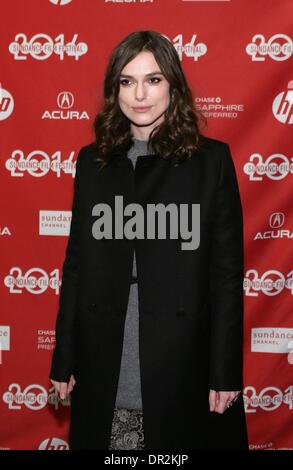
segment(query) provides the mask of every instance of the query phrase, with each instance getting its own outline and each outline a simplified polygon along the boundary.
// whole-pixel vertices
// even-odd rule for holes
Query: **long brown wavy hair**
[[[154,152],[164,158],[175,158],[178,163],[188,158],[200,148],[203,136],[199,129],[199,120],[206,125],[206,118],[196,109],[192,95],[181,66],[178,54],[172,43],[164,36],[157,32],[147,30],[133,32],[125,37],[114,49],[109,60],[106,71],[103,86],[104,102],[102,110],[96,115],[93,125],[95,136],[94,147],[97,151],[98,156],[95,160],[101,162],[101,167],[105,166],[113,155],[123,152],[127,152],[133,145],[133,137],[130,126],[130,121],[122,112],[119,105],[118,97],[120,89],[120,75],[124,67],[142,51],[151,51],[162,72],[169,83],[170,104],[164,115],[164,121],[155,127],[150,134],[148,142]]]

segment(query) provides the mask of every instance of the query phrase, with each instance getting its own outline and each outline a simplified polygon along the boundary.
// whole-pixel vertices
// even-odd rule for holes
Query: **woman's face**
[[[152,129],[164,120],[164,114],[169,105],[169,83],[162,73],[152,53],[148,51],[144,51],[140,53],[122,69],[120,76],[120,89],[118,97],[121,110],[131,123],[131,130],[134,137],[143,140],[147,140]]]

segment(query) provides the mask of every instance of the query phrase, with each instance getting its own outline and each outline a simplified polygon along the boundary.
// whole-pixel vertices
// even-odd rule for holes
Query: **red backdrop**
[[[68,449],[69,402],[56,401],[48,376],[54,340],[54,330],[61,281],[60,277],[69,228],[75,162],[78,150],[93,139],[91,124],[101,103],[103,77],[110,52],[123,37],[135,30],[152,29],[166,35],[174,44],[198,105],[209,119],[205,134],[229,142],[237,171],[244,210],[245,234],[245,361],[244,368],[246,412],[251,449],[270,449],[293,448],[293,333],[292,304],[293,282],[292,257],[292,125],[293,121],[292,30],[292,0],[112,0],[14,0],[2,6],[0,55],[1,209],[1,307],[0,338],[1,344],[0,449]]]

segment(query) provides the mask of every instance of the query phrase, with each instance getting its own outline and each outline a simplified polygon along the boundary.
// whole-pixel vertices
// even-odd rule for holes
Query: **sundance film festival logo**
[[[50,387],[49,392],[40,384],[31,384],[22,389],[18,383],[11,383],[8,387],[7,391],[3,393],[2,399],[5,404],[7,404],[8,409],[13,410],[20,410],[24,408],[34,411],[38,411],[46,407],[47,403],[51,405],[57,410],[60,404],[63,406],[70,406],[71,400],[68,394],[65,399],[61,399],[57,393],[54,386]]]
[[[21,294],[25,290],[30,293],[35,295],[39,295],[45,292],[49,288],[55,291],[58,296],[61,284],[59,269],[54,269],[48,275],[43,269],[39,268],[32,268],[23,273],[22,272],[21,268],[17,266],[13,266],[9,271],[9,274],[4,277],[4,284],[9,290],[9,294]]]
[[[74,96],[71,92],[67,91],[63,91],[58,94],[57,99],[57,104],[59,109],[51,110],[52,111],[47,110],[42,114],[42,119],[57,120],[81,120],[85,119],[89,120],[89,115],[85,110],[81,111],[77,110],[78,109],[73,109],[74,103]]]
[[[252,39],[252,42],[247,45],[246,50],[247,54],[251,56],[252,61],[265,61],[267,56],[276,61],[283,61],[288,59],[292,56],[293,50],[293,44],[291,38],[284,34],[280,33],[272,36],[266,42],[265,36],[261,34],[255,34]]]
[[[20,385],[16,383],[9,384],[9,386],[7,391],[3,394],[3,402],[8,405],[8,409],[15,410],[19,410],[25,407],[33,411],[37,411],[45,407],[47,403],[48,399],[48,395],[46,389],[42,386],[38,384],[31,384],[22,390]]]
[[[123,196],[115,196],[114,233],[114,239],[123,239],[123,236],[131,240],[135,238],[140,239],[155,239],[157,234],[157,239],[165,239],[168,237],[167,230],[167,214],[169,215],[170,225],[169,239],[178,239],[180,232],[180,237],[186,240],[191,238],[191,242],[182,242],[180,247],[184,250],[194,250],[198,248],[200,243],[200,204],[191,204],[191,232],[189,229],[189,209],[188,204],[179,204],[179,211],[176,203],[171,203],[166,206],[162,203],[156,204],[147,204],[146,218],[147,222],[145,228],[145,214],[143,206],[137,203],[132,203],[127,205],[123,209]],[[113,239],[112,207],[105,203],[97,203],[92,210],[92,215],[100,218],[93,223],[92,230],[92,235],[96,240],[104,239]],[[124,217],[133,216],[124,223]]]
[[[207,45],[202,42],[198,42],[197,34],[193,34],[190,40],[185,42],[184,37],[183,39],[183,34],[179,34],[171,40],[166,34],[162,34],[162,36],[166,37],[173,45],[177,52],[180,60],[182,61],[183,55],[188,58],[193,58],[194,61],[198,61],[200,57],[207,53]]]
[[[69,174],[73,177],[75,177],[76,171],[76,161],[73,161],[75,151],[70,151],[68,158],[62,159],[62,153],[59,149],[49,155],[45,151],[37,149],[25,154],[21,149],[15,149],[12,153],[10,158],[6,160],[5,166],[6,170],[10,172],[12,177],[23,177],[25,173],[37,178],[42,177],[49,173],[50,171],[56,174],[57,178],[60,178],[64,174]]]
[[[244,173],[249,176],[249,180],[255,182],[263,181],[265,177],[272,180],[281,180],[287,177],[288,175],[293,174],[293,157],[288,157],[284,155],[279,153],[275,153],[271,155],[266,158],[259,153],[253,153],[249,158],[249,162],[245,163],[243,167]]]
[[[257,409],[269,412],[273,411],[280,407],[283,404],[287,406],[291,411],[293,408],[293,385],[290,385],[283,391],[277,387],[273,386],[269,386],[264,388],[257,394],[256,388],[252,386],[247,386],[244,388],[243,395],[246,413],[256,413]]]
[[[44,33],[35,34],[30,40],[27,37],[25,33],[19,33],[15,35],[15,40],[9,44],[9,52],[13,55],[15,60],[26,60],[29,56],[37,60],[46,60],[54,54],[59,55],[60,60],[64,60],[65,56],[73,57],[77,60],[88,52],[88,45],[84,42],[77,42],[78,38],[78,34],[74,34],[71,41],[66,41],[63,33],[60,34],[53,38]]]
[[[278,239],[283,238],[292,239],[293,237],[293,232],[292,232],[288,229],[286,229],[282,228],[285,222],[285,217],[284,213],[280,212],[277,212],[270,215],[269,222],[270,230],[266,230],[265,232],[259,232],[255,235],[254,240],[266,239],[270,239],[274,238]]]
[[[288,90],[282,92],[277,95],[273,102],[272,109],[274,115],[276,119],[280,122],[284,124],[293,124],[293,79],[288,84]]]
[[[3,120],[7,119],[12,113],[14,109],[14,101],[12,96],[9,91],[1,87],[1,83],[0,86],[0,121]]]
[[[266,271],[261,277],[255,269],[251,269],[246,272],[245,277],[243,282],[243,286],[246,296],[252,296],[257,297],[262,293],[267,296],[275,296],[279,294],[286,289],[293,295],[293,270],[289,271],[289,272],[286,276],[278,270],[271,269]]]

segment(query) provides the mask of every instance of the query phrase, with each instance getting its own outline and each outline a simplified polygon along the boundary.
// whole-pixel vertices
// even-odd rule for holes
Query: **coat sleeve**
[[[68,382],[73,371],[74,363],[74,327],[78,296],[79,272],[79,263],[80,215],[80,193],[81,163],[84,146],[79,152],[76,163],[76,172],[74,181],[74,185],[71,222],[69,236],[65,253],[65,258],[62,269],[62,281],[59,300],[59,307],[56,321],[55,332],[56,340],[55,347],[52,358],[51,369],[49,376],[51,379],[62,382]]]
[[[244,308],[243,293],[244,262],[243,225],[242,208],[238,183],[234,164],[228,144],[224,143],[221,152],[221,165],[216,197],[215,216],[213,231],[210,267],[211,332],[210,339],[210,389],[218,391],[232,391],[243,390],[243,312]]]

